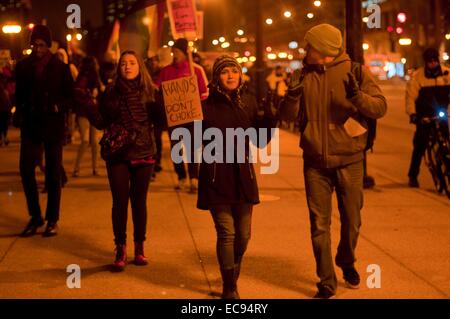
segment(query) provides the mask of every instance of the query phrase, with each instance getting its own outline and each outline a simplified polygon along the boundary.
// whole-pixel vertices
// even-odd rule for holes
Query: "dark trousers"
[[[409,170],[408,175],[411,178],[417,178],[419,174],[420,170],[421,162],[426,150],[427,144],[429,139],[430,129],[429,127],[421,125],[417,125],[416,130],[413,141],[413,151]]]
[[[155,155],[156,164],[159,165],[161,164],[162,152],[162,140],[163,128],[158,126],[155,126],[154,129],[154,133],[156,148],[156,157]]]
[[[190,123],[179,126],[169,129],[169,137],[171,141],[171,148],[180,141],[172,141],[171,136],[173,130],[179,127],[183,127],[189,130],[191,138],[191,146],[189,151],[190,155],[190,163],[187,164],[189,177],[191,179],[198,179],[199,169],[199,164],[194,162],[195,151],[194,146],[194,123]],[[187,175],[185,166],[184,162],[178,164],[174,163],[174,168],[179,180],[186,179]],[[182,156],[182,152],[179,154]]]
[[[223,205],[211,207],[211,212],[214,222],[217,234],[217,238],[216,251],[219,264],[222,269],[232,269],[235,265],[243,256],[247,248],[251,235],[251,224],[253,204],[238,204],[236,205]]]
[[[318,169],[306,166],[304,168],[305,184],[310,217],[312,245],[316,261],[316,271],[320,281],[319,285],[328,285],[331,289],[336,290],[337,285],[337,281],[332,258],[330,229],[332,212],[332,194],[334,189],[336,189],[341,226],[340,236],[340,240],[335,261],[338,266],[342,268],[353,266],[355,259],[355,250],[361,224],[361,220],[360,211],[363,205],[363,163],[361,161],[347,166],[331,169]]]
[[[2,137],[6,138],[7,136],[9,122],[11,113],[8,111],[0,111],[0,145]]]
[[[32,218],[41,218],[41,209],[39,203],[39,197],[35,173],[35,169],[39,162],[43,145],[46,165],[45,174],[45,185],[48,192],[47,208],[45,220],[53,222],[58,222],[60,213],[62,164],[62,143],[58,141],[46,142],[41,143],[33,141],[26,137],[22,137],[20,151],[20,171],[29,213]]]
[[[121,162],[113,164],[107,164],[108,177],[113,199],[112,216],[113,229],[116,245],[122,245],[126,244],[126,237],[128,210],[128,206],[129,198],[131,201],[132,215],[134,230],[134,242],[144,242],[146,238],[147,212],[147,208],[146,204],[148,188],[151,175],[153,171],[154,165],[138,165],[134,166],[127,162]]]

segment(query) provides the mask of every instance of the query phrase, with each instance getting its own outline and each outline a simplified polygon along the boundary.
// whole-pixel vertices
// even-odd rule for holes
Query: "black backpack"
[[[368,132],[367,141],[365,149],[365,151],[371,150],[373,153],[373,149],[375,138],[376,138],[377,120],[362,115],[368,126]],[[362,81],[362,65],[359,63],[351,61],[351,71],[355,76],[355,77],[361,87]]]

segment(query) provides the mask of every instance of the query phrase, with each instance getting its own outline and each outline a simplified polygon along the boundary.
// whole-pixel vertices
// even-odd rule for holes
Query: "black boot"
[[[237,287],[237,282],[239,278],[241,265],[242,260],[242,256],[235,259],[235,261],[236,261],[234,269],[234,288],[237,298],[237,299],[241,299],[240,298]]]
[[[238,296],[236,290],[234,272],[234,268],[230,269],[221,269],[221,273],[223,282],[223,290],[221,298],[224,299],[238,299]]]

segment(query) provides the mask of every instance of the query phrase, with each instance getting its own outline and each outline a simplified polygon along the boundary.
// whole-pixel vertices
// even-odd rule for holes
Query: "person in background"
[[[408,174],[409,179],[408,183],[409,187],[416,188],[420,187],[418,179],[422,158],[424,156],[429,139],[432,123],[424,121],[424,118],[436,116],[437,112],[443,110],[448,116],[448,111],[450,91],[450,68],[440,64],[439,57],[439,53],[435,48],[430,48],[424,51],[423,56],[425,66],[416,70],[407,85],[406,96],[406,112],[410,118],[410,123],[416,125],[416,129],[413,141],[413,149],[410,166]]]
[[[55,55],[50,52],[52,41],[50,29],[43,25],[35,25],[31,35],[32,54],[18,63],[16,69],[16,110],[13,121],[15,126],[21,128],[20,165],[20,171],[29,214],[31,218],[28,224],[22,233],[23,237],[33,236],[44,223],[41,213],[35,173],[36,163],[40,155],[40,149],[44,147],[45,159],[45,182],[48,193],[46,216],[47,224],[43,236],[49,237],[57,234],[57,223],[60,217],[61,185],[62,176],[63,146],[65,135],[65,121],[67,110],[72,100],[73,92],[73,79],[68,65],[63,62]]]
[[[78,150],[74,165],[72,177],[79,177],[80,171],[80,167],[82,159],[87,147],[91,146],[91,151],[92,175],[97,177],[98,173],[97,169],[98,149],[98,131],[94,126],[90,124],[88,119],[83,110],[85,108],[76,107],[77,122],[80,134],[81,143]],[[99,94],[105,90],[104,86],[101,82],[99,72],[99,67],[95,57],[85,57],[82,61],[79,74],[75,84],[75,88],[77,93],[93,99],[97,98]]]
[[[181,38],[176,40],[176,41],[172,47],[173,59],[173,63],[167,66],[162,69],[159,76],[155,82],[158,88],[161,88],[161,83],[167,81],[190,76],[191,74],[188,56],[188,40]],[[178,182],[174,189],[178,190],[187,190],[186,180],[189,175],[190,185],[189,192],[196,193],[198,186],[198,164],[192,160],[188,165],[188,175],[186,173],[185,163],[178,164],[174,163],[175,170],[178,178]],[[201,66],[194,63],[193,67],[197,80],[201,101],[205,100],[208,96],[207,79],[204,71]],[[183,127],[188,129],[193,138],[194,122],[169,128],[169,136],[177,127]],[[194,159],[194,147],[191,147],[190,159]],[[177,141],[171,141],[173,147]],[[164,101],[160,98],[160,104]],[[190,145],[194,145],[192,140]]]
[[[0,147],[9,145],[9,141],[7,136],[8,132],[9,123],[11,116],[11,111],[12,107],[8,92],[7,91],[5,85],[5,79],[2,75],[0,78]]]

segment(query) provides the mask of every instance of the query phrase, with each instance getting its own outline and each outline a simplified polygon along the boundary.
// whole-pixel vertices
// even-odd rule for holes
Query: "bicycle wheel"
[[[436,143],[428,146],[425,155],[425,160],[433,179],[433,181],[438,192],[441,193],[445,192],[447,196],[449,196],[449,192],[445,174],[444,175],[443,167],[445,170],[445,164],[442,159],[439,150],[439,145]]]

